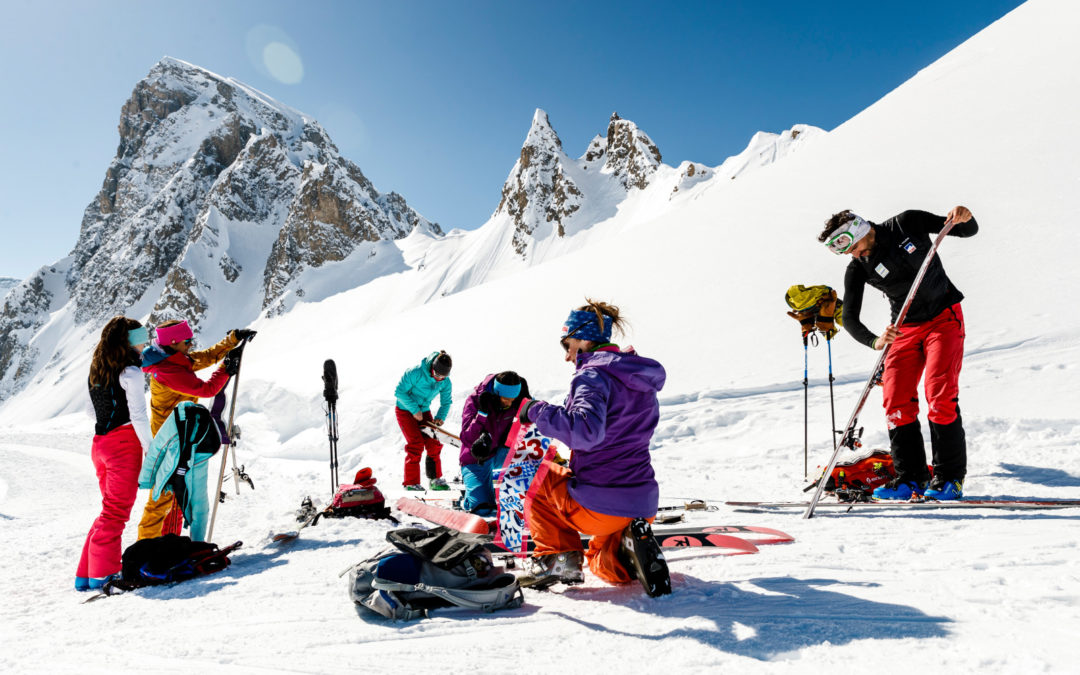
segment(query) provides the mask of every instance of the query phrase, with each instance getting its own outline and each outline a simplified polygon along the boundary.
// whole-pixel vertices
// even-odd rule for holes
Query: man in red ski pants
[[[949,281],[939,256],[932,258],[901,326],[894,324],[932,245],[930,235],[940,232],[947,225],[952,226],[949,236],[971,237],[979,228],[969,209],[958,205],[945,217],[910,209],[877,225],[846,210],[831,216],[817,238],[834,253],[852,255],[845,274],[843,326],[856,340],[878,351],[891,344],[883,365],[884,403],[896,478],[873,492],[874,499],[909,499],[916,494],[943,500],[962,498],[967,459],[966,440],[958,403],[965,328],[960,302],[964,295]],[[868,285],[883,292],[890,302],[892,322],[880,336],[873,333],[860,320],[864,288]],[[918,381],[924,379],[933,457],[933,478],[929,474],[918,412]]]

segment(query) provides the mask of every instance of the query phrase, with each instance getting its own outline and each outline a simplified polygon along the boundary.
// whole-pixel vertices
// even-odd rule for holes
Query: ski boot
[[[584,556],[583,551],[572,551],[553,554],[535,556],[529,559],[530,571],[517,579],[521,587],[537,590],[544,590],[557,583],[570,585],[584,583],[582,567]]]
[[[622,533],[619,560],[630,574],[639,581],[650,598],[672,593],[669,571],[661,547],[653,535],[650,524],[644,519],[636,517]]]
[[[430,480],[429,486],[432,491],[447,491],[450,489],[448,484],[443,477],[438,477]]]
[[[414,492],[417,491],[426,491],[424,487],[418,483],[416,484],[408,484],[403,486],[406,491]]]
[[[948,480],[943,477],[935,476],[926,490],[924,494],[925,498],[940,501],[962,500],[963,496],[963,489],[962,480]]]
[[[872,499],[876,501],[881,500],[899,500],[906,501],[911,500],[915,497],[921,497],[926,489],[926,481],[921,481],[909,480],[898,476],[884,485],[875,489],[872,494]]]

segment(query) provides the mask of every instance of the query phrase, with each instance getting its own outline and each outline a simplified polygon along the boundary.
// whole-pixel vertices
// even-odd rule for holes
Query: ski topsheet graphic
[[[507,436],[510,451],[496,481],[497,507],[497,528],[495,532],[495,543],[513,553],[526,556],[530,548],[526,515],[532,498],[547,474],[548,468],[547,460],[552,460],[556,453],[556,443],[539,432],[534,424],[524,425],[516,418]]]

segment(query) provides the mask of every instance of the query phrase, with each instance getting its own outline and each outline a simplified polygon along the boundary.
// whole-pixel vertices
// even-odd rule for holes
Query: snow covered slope
[[[719,177],[676,192],[655,172],[647,188],[628,194],[606,226],[583,229],[573,248],[443,297],[414,272],[389,275],[262,322],[246,356],[237,412],[245,433],[240,453],[259,489],[233,494],[222,508],[218,539],[246,541],[232,568],[218,577],[82,606],[69,587],[78,553],[97,506],[86,421],[70,416],[33,422],[46,397],[29,391],[5,406],[0,456],[0,536],[20,546],[0,559],[0,590],[8,603],[0,623],[0,668],[15,671],[43,669],[190,671],[192,664],[210,670],[335,672],[357,657],[407,668],[502,672],[522,666],[567,673],[596,672],[598,659],[683,672],[833,672],[859,665],[884,673],[909,673],[913,669],[991,673],[1072,672],[1076,666],[1075,634],[1080,630],[1080,513],[825,514],[806,522],[794,514],[709,513],[698,522],[764,524],[793,533],[797,543],[731,559],[688,550],[671,555],[675,594],[651,601],[634,586],[610,588],[591,578],[582,588],[527,596],[526,608],[492,616],[450,614],[404,627],[357,616],[336,573],[382,547],[385,526],[366,522],[323,522],[285,552],[269,547],[268,534],[284,528],[303,494],[326,497],[326,441],[319,400],[322,359],[336,358],[341,379],[342,475],[368,464],[393,497],[401,472],[400,442],[391,411],[393,387],[402,370],[436,347],[453,353],[456,401],[486,373],[514,367],[541,397],[561,397],[570,374],[555,340],[566,311],[587,295],[620,303],[634,323],[629,341],[669,369],[653,452],[664,499],[802,498],[802,349],[781,297],[791,283],[841,283],[844,264],[814,241],[827,215],[846,207],[878,220],[910,207],[942,212],[959,203],[971,207],[983,229],[972,239],[947,241],[941,252],[947,271],[966,297],[967,353],[960,391],[969,441],[970,495],[1065,498],[1080,495],[1079,316],[1071,309],[1080,274],[1073,260],[1080,143],[1068,132],[1080,103],[1080,4],[1066,0],[1034,0],[992,25],[845,124],[781,161],[735,178]],[[838,416],[845,417],[876,355],[842,335],[833,346]],[[830,443],[825,351],[811,350],[811,465],[824,460]],[[168,652],[145,636],[165,612],[182,642]],[[864,418],[867,446],[882,446],[885,436],[875,395]],[[869,325],[881,328],[886,301],[868,296]],[[401,241],[402,250],[422,258],[434,239]],[[511,662],[492,647],[522,640],[529,638]],[[452,276],[450,264],[428,256],[424,268]],[[452,232],[446,240],[465,251],[469,236]]]

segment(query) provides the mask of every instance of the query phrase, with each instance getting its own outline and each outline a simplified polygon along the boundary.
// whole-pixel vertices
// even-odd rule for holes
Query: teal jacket
[[[152,490],[152,499],[160,499],[162,492],[173,491],[182,510],[185,522],[190,527],[190,536],[193,541],[202,541],[205,536],[211,505],[207,492],[209,460],[220,449],[221,439],[208,410],[199,404],[183,401],[165,420],[150,445],[139,476],[139,488]],[[183,481],[181,486],[174,481]]]
[[[412,414],[428,411],[436,395],[440,395],[440,406],[433,419],[446,420],[452,403],[451,395],[452,385],[449,377],[437,382],[431,374],[432,364],[439,352],[433,352],[418,365],[404,372],[395,390],[396,403],[397,407]]]

